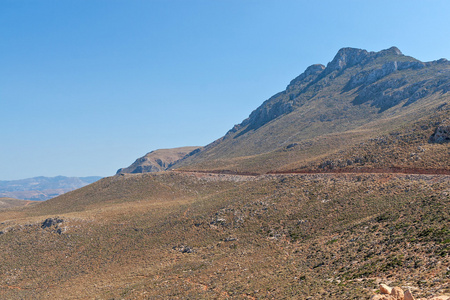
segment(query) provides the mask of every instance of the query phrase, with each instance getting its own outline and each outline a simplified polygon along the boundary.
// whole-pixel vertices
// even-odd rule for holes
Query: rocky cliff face
[[[408,105],[431,94],[439,92],[445,93],[450,91],[450,62],[445,59],[441,59],[437,61],[425,63],[410,57],[404,56],[398,48],[393,47],[377,52],[369,52],[365,50],[352,48],[342,48],[326,67],[320,64],[315,64],[309,67],[289,84],[286,90],[273,96],[250,114],[249,118],[245,120],[229,132],[234,133],[245,127],[247,131],[256,129],[282,115],[288,114],[305,102],[305,97],[310,99],[327,87],[333,85],[339,85],[342,92],[353,91],[353,105],[360,105],[367,102],[383,111],[395,106],[404,100],[408,100],[404,105]],[[427,76],[422,80],[418,80],[411,71],[416,71],[426,69],[425,74],[430,72],[437,76]],[[444,67],[438,74],[434,73],[433,67]],[[345,85],[336,79],[342,75],[346,78],[339,78],[346,80]],[[347,80],[347,74],[351,74],[350,78]],[[307,92],[314,89],[313,94]]]
[[[314,143],[316,138],[359,131],[383,124],[385,129],[408,123],[432,113],[450,97],[450,62],[445,59],[429,62],[423,62],[405,55],[396,46],[385,50],[374,52],[352,48],[342,48],[328,65],[316,64],[312,65],[288,84],[285,90],[271,97],[251,113],[248,118],[228,131],[225,136],[206,146],[202,151],[186,160],[181,161],[175,166],[190,165],[200,162],[212,165],[210,161],[215,158],[221,165],[224,160],[259,155],[284,148],[291,144],[310,145]],[[442,136],[439,130],[438,136]]]
[[[263,104],[250,114],[249,118],[245,119],[241,124],[237,125],[227,133],[232,134],[244,128],[246,128],[244,133],[250,130],[255,130],[280,116],[290,113],[294,110],[294,100],[299,94],[295,95],[296,91],[303,91],[312,83],[316,80],[321,73],[325,70],[325,66],[319,64],[315,64],[310,66],[300,75],[291,81],[289,85],[287,86],[286,91],[276,94],[266,101]]]
[[[402,52],[396,47],[391,47],[391,48],[377,52],[369,52],[365,50],[353,48],[341,48],[331,62],[327,64],[327,68],[324,72],[323,77],[335,71],[340,71],[352,67],[356,65],[364,65],[369,63],[380,57],[389,56],[403,56]]]

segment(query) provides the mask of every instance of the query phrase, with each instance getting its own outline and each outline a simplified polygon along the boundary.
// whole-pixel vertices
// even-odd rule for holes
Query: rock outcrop
[[[55,226],[60,223],[64,222],[64,220],[56,217],[57,218],[48,218],[42,222],[41,227],[43,229],[48,228],[54,226]]]
[[[446,143],[450,142],[450,119],[444,121],[436,128],[435,133],[431,136],[430,141],[434,143]]]
[[[335,71],[341,71],[359,64],[366,64],[380,57],[387,56],[403,56],[402,52],[396,47],[392,47],[378,52],[369,52],[365,50],[361,49],[347,47],[340,49],[332,61],[328,63],[326,68],[321,76],[321,78]]]
[[[177,162],[182,159],[189,156],[194,154],[201,150],[199,147],[179,147],[181,148],[165,149],[161,149],[149,152],[144,156],[138,159],[132,164],[128,167],[119,169],[116,174],[133,173],[139,173],[158,172],[167,170]]]
[[[412,294],[411,290],[407,289],[405,293],[402,288],[398,287],[394,287],[394,288],[388,286],[384,284],[380,284],[380,294],[376,295],[374,295],[369,299],[372,300],[450,300],[450,296],[446,295],[435,296],[428,298],[420,298],[416,299]]]

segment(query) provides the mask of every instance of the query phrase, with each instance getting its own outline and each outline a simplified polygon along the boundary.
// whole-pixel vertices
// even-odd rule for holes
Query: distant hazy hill
[[[133,164],[126,168],[122,168],[117,171],[117,174],[130,173],[137,173],[156,172],[163,171],[168,169],[174,164],[181,159],[190,155],[194,154],[198,151],[200,151],[200,147],[179,147],[181,148],[165,149],[161,149],[149,152],[144,156],[136,160]]]
[[[83,177],[67,177],[63,176],[51,177],[42,177],[37,177],[19,180],[5,181],[0,181],[0,197],[6,197],[27,200],[43,201],[87,185],[102,178],[97,176]]]
[[[342,48],[327,66],[318,64],[308,67],[306,71],[290,82],[285,90],[273,96],[252,112],[248,118],[233,128],[223,137],[205,147],[202,151],[175,164],[174,168],[214,170],[228,170],[262,172],[287,169],[297,169],[312,163],[319,165],[319,160],[339,151],[356,152],[351,149],[371,139],[393,134],[412,134],[409,130],[414,126],[418,129],[413,134],[423,135],[415,147],[432,142],[431,137],[442,122],[449,118],[450,98],[450,62],[445,59],[429,62],[422,62],[416,59],[402,54],[399,49],[394,47],[376,53],[354,48]],[[385,165],[405,165],[401,162],[418,149],[408,149],[409,153],[401,153],[398,159],[385,161]],[[435,149],[431,146],[424,153],[434,153]],[[440,139],[441,143],[450,140],[448,135]],[[359,161],[357,156],[350,159]],[[379,146],[375,151],[383,151]],[[440,132],[447,132],[444,127]]]

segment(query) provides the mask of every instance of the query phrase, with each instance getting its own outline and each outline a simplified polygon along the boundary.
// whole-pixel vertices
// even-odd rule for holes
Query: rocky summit
[[[132,164],[128,167],[119,169],[116,174],[136,173],[158,172],[167,170],[177,162],[182,159],[189,156],[194,154],[200,151],[200,147],[179,147],[181,148],[165,149],[161,149],[149,152],[144,156],[138,159]]]

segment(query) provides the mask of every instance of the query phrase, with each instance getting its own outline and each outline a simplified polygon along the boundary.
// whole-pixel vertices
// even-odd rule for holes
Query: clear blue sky
[[[285,88],[289,81],[301,73],[312,63],[329,63],[341,47],[354,47],[377,51],[397,45],[404,54],[426,61],[450,57],[450,1],[443,0],[413,1],[371,1],[205,0],[52,0],[0,0],[0,181],[38,176],[64,176],[113,175],[118,168],[128,166],[137,158],[154,149],[207,144],[220,137],[245,118],[266,99]]]

